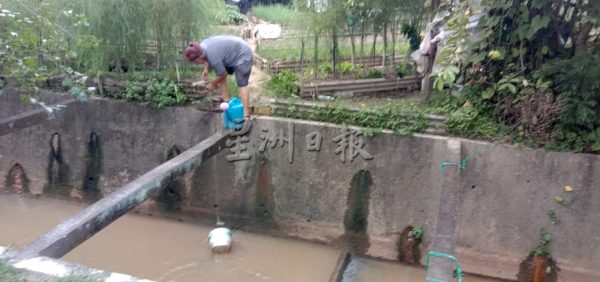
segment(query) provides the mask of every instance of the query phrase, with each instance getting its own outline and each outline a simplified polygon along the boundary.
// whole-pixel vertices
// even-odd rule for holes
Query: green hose
[[[427,256],[426,259],[426,272],[429,269],[430,257],[433,256],[445,258],[452,260],[455,266],[455,268],[453,272],[454,277],[457,277],[458,281],[458,282],[462,282],[463,280],[463,273],[459,265],[458,261],[454,256],[447,254],[435,251],[430,251]],[[438,280],[440,279],[431,278],[427,277],[425,282],[447,282],[449,281]]]

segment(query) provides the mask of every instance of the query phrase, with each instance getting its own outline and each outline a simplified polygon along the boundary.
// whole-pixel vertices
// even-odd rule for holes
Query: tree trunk
[[[384,70],[387,71],[388,64],[387,59],[388,42],[387,41],[387,31],[388,27],[387,20],[384,21],[383,30],[383,38],[384,44],[382,60],[382,65]]]
[[[371,56],[373,63],[374,66],[375,64],[375,53],[376,47],[377,35],[378,35],[377,31],[374,30],[374,35],[373,42],[371,50]]]
[[[337,55],[338,57],[337,51],[338,45],[337,47],[338,42],[337,35],[337,30],[336,26],[333,26],[332,37],[332,70],[334,77],[337,77]]]
[[[303,37],[301,40],[301,45],[300,62],[300,73],[302,74],[304,71],[304,60],[305,46],[305,42]]]
[[[365,31],[365,27],[364,22],[361,22],[361,27],[360,44],[360,56],[363,57],[364,55],[364,45]]]
[[[348,27],[350,36],[351,46],[351,62],[353,65],[355,61],[356,51],[355,41],[354,34],[354,28],[350,27]]]
[[[430,76],[431,74],[437,53],[437,45],[432,46],[431,54],[428,55],[426,61],[424,62],[425,66],[423,74],[424,74],[421,83],[421,92],[420,94],[423,100],[428,100],[432,92],[433,82]]]
[[[391,64],[394,68],[395,66],[395,59],[396,53],[395,53],[397,34],[398,23],[395,19],[391,27],[390,28],[392,42],[391,51]]]
[[[593,26],[591,22],[587,22],[582,28],[580,32],[578,34],[575,43],[575,56],[577,56],[583,54],[587,49],[587,43],[589,34],[591,31]]]
[[[316,31],[314,34],[314,43],[313,52],[314,50],[313,58],[314,74],[314,78],[317,79],[318,71],[318,34]]]

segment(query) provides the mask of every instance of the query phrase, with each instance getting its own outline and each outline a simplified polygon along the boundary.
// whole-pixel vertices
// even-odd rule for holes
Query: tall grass
[[[268,60],[281,61],[299,61],[301,56],[301,43],[300,39],[287,39],[284,41],[279,40],[273,41],[263,41],[257,50],[258,54]],[[323,42],[318,49],[318,57],[322,60],[330,60],[331,54],[329,42]],[[351,57],[351,46],[350,42],[342,42],[338,47],[340,57]],[[407,54],[409,47],[409,43],[405,41],[395,44],[396,54]],[[314,46],[311,44],[305,44],[304,59],[309,60],[313,59],[314,50]],[[375,55],[380,57],[383,53],[383,42],[377,42],[375,49]],[[358,56],[370,56],[372,51],[368,50],[363,54],[355,54]],[[391,50],[388,49],[388,54],[391,54]]]
[[[87,36],[96,40],[97,44],[74,46],[74,50],[79,54],[78,66],[93,73],[98,70],[128,71],[153,69],[158,70],[175,69],[175,61],[181,61],[182,50],[190,41],[199,40],[209,34],[214,33],[215,11],[225,10],[225,2],[218,0],[206,0],[200,1],[186,0],[82,0],[72,3],[66,2],[65,5],[86,16],[88,25],[79,26],[75,31],[79,38]],[[53,0],[53,2],[65,2],[65,0]]]
[[[291,26],[299,21],[303,16],[303,14],[290,5],[284,5],[279,4],[275,5],[259,5],[252,8],[253,13],[258,17],[273,23],[280,24],[286,26]]]

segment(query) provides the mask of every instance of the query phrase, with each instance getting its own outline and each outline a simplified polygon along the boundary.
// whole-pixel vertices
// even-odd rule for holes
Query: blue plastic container
[[[228,102],[229,106],[227,110],[223,111],[223,119],[225,128],[240,128],[243,126],[244,118],[243,104],[239,98],[233,98]]]

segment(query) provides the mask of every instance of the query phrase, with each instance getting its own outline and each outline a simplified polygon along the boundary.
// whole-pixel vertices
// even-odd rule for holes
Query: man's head
[[[201,46],[197,43],[191,43],[185,48],[184,53],[184,55],[187,61],[197,64],[203,64],[205,63],[203,50],[202,50]]]

